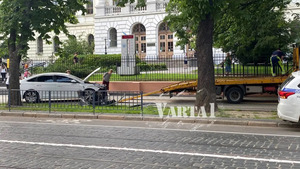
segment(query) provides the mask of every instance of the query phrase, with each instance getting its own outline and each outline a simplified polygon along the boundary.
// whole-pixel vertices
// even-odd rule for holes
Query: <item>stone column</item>
[[[98,0],[98,2],[95,7],[96,9],[96,13],[95,18],[103,16],[105,16],[105,0]]]
[[[158,0],[147,0],[147,12],[156,12],[156,1]]]

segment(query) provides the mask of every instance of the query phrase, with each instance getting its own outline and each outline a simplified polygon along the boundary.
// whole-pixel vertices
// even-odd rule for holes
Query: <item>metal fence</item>
[[[159,58],[155,56],[152,57],[146,57],[142,59],[130,60],[123,60],[109,57],[103,58],[98,57],[92,58],[88,57],[84,58],[80,58],[79,63],[74,64],[72,60],[60,61],[37,59],[28,61],[28,69],[32,74],[36,74],[46,72],[64,72],[68,69],[70,69],[73,75],[83,78],[99,66],[101,70],[90,78],[91,81],[102,81],[102,74],[110,69],[115,70],[110,80],[113,81],[184,81],[197,79],[197,58],[191,57]],[[261,76],[271,76],[271,66],[269,62],[261,63],[252,63],[242,64],[235,60],[232,61],[231,69],[231,73],[226,73],[224,62],[226,56],[222,54],[214,55],[214,59],[215,77],[238,77]],[[285,72],[289,70],[292,66],[292,61],[285,61],[284,66]],[[135,73],[123,74],[118,70],[118,67]],[[25,70],[24,63],[21,66],[21,73],[23,74]],[[122,66],[125,64],[126,62],[126,66]]]
[[[0,90],[0,108],[8,110],[22,110],[39,111],[58,112],[78,112],[101,113],[114,113],[135,114],[139,114],[143,112],[143,97],[137,97],[142,95],[142,92],[132,91],[120,91],[116,92],[110,91],[109,92],[105,91],[89,92],[89,93],[81,91],[52,91],[30,90],[26,91],[14,90]]]

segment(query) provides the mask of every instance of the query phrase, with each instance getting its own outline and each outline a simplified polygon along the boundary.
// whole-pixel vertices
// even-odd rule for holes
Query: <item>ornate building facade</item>
[[[79,13],[77,15],[79,23],[75,25],[68,25],[68,31],[78,39],[85,39],[91,43],[94,42],[95,46],[94,54],[121,54],[121,39],[122,35],[127,35],[131,34],[135,35],[136,53],[140,58],[175,58],[185,56],[193,56],[195,52],[187,47],[183,50],[176,46],[177,39],[174,33],[170,31],[168,25],[164,22],[164,18],[166,15],[165,9],[169,0],[147,0],[146,6],[141,8],[136,8],[136,4],[128,4],[124,7],[117,7],[113,0],[90,0],[90,4],[86,6],[87,10],[87,14],[84,16]],[[56,36],[52,33],[52,44],[47,44],[40,38],[36,37],[36,41],[30,42],[30,49],[27,54],[31,58],[47,58],[53,55],[57,50],[58,44],[54,42],[56,38],[62,41],[67,40],[67,37],[63,34]],[[295,6],[295,2],[299,0],[294,0],[287,12],[288,17],[291,12],[299,12],[299,7]],[[222,53],[221,50],[213,49],[214,54]]]
[[[69,32],[77,38],[95,42],[95,54],[121,54],[121,39],[122,35],[127,35],[131,34],[135,35],[136,45],[136,54],[141,58],[174,58],[188,55],[192,56],[194,52],[191,50],[182,50],[175,45],[177,40],[174,33],[170,31],[169,27],[163,20],[166,15],[165,10],[168,0],[147,0],[146,6],[142,8],[136,8],[136,4],[129,4],[122,8],[116,6],[113,0],[89,0],[93,3],[87,6],[89,12],[84,16],[79,14],[77,15],[79,23],[75,25],[68,25]],[[30,42],[30,49],[27,55],[31,58],[46,58],[53,55],[57,50],[58,45],[54,42],[56,38],[64,42],[68,38],[63,34],[56,36],[52,33],[52,44],[46,44],[43,40],[36,37],[36,41]]]

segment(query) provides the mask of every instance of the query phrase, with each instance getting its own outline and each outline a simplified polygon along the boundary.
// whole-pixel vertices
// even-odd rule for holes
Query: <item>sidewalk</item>
[[[142,115],[119,114],[104,114],[82,113],[77,113],[57,112],[53,112],[49,113],[45,112],[40,112],[18,111],[1,111],[0,116],[20,117],[43,118],[56,118],[79,119],[88,119],[111,120],[122,120],[147,121],[164,122],[187,123],[191,123],[207,125],[215,124],[222,125],[231,125],[248,126],[271,127],[291,127],[296,128],[300,127],[300,123],[293,123],[287,122],[280,120],[254,119],[230,118],[218,118],[220,117],[212,118],[169,118],[165,117],[161,118],[157,116],[152,115],[148,115],[140,116]]]

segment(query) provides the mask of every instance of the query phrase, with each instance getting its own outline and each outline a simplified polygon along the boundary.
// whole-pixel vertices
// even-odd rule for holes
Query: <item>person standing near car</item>
[[[111,68],[110,70],[103,75],[103,80],[102,84],[105,85],[107,90],[109,90],[109,82],[111,75],[113,71]]]
[[[6,68],[5,64],[2,63],[1,66],[1,70],[2,82],[4,83],[6,79],[7,70],[7,66]]]
[[[282,64],[282,60],[285,55],[280,49],[279,47],[277,50],[273,52],[270,58],[271,68],[272,75],[273,77],[276,76],[277,72],[278,74],[278,69],[280,69],[281,73],[284,74],[285,74],[285,72]]]

